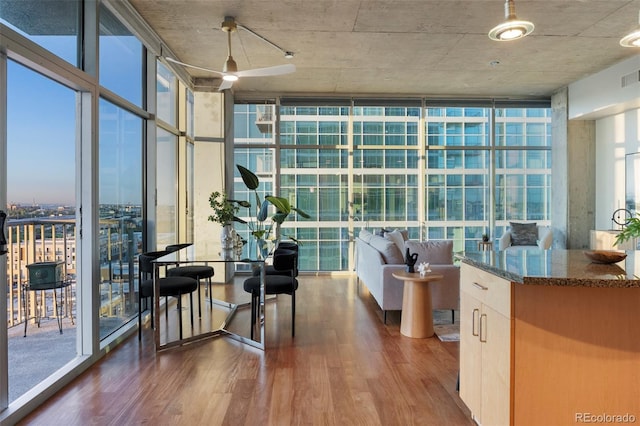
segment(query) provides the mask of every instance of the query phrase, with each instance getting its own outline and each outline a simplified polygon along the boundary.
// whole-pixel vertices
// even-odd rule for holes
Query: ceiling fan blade
[[[233,84],[233,81],[225,80],[223,79],[218,89],[218,91],[222,91],[231,88]]]
[[[296,72],[296,67],[292,64],[284,64],[286,65],[281,65],[263,68],[252,69],[248,70],[243,70],[233,73],[234,74],[239,77],[251,77],[274,76],[281,75]]]
[[[185,67],[196,69],[208,72],[214,73],[220,75],[224,75],[222,72],[210,69],[197,66],[178,61],[178,60],[174,59],[170,57],[165,57],[166,60],[173,63],[181,65]]]

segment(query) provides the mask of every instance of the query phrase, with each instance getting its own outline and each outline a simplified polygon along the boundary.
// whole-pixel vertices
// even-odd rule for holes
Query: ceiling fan
[[[231,45],[231,33],[237,30],[238,26],[234,17],[226,17],[222,24],[221,29],[227,33],[227,37],[228,55],[223,67],[222,71],[218,71],[189,64],[182,62],[170,57],[166,57],[166,60],[186,67],[205,71],[220,75],[223,81],[218,89],[220,91],[231,88],[234,82],[243,77],[264,77],[281,75],[295,72],[296,68],[294,64],[287,64],[263,68],[259,68],[239,71],[236,63],[232,56]],[[240,26],[273,46],[279,47],[270,42],[263,37],[254,33],[246,27]],[[290,51],[286,53],[292,55]]]

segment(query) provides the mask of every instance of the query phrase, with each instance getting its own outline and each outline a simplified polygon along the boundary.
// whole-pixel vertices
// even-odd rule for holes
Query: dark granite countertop
[[[627,251],[627,259],[614,264],[602,264],[592,263],[584,254],[584,250],[563,250],[557,249],[544,251],[539,249],[525,250],[485,251],[464,252],[455,256],[461,261],[516,283],[535,285],[640,288],[640,251]]]

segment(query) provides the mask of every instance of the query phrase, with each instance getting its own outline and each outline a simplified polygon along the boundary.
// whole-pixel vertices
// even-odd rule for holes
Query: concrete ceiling
[[[634,55],[640,55],[640,49],[624,48],[619,45],[620,38],[639,27],[640,0],[515,0],[516,12],[519,19],[532,21],[536,26],[532,35],[512,42],[494,42],[486,35],[491,28],[504,20],[504,0],[235,0],[128,0],[180,61],[220,71],[227,57],[227,38],[220,26],[225,16],[233,16],[237,21],[286,50],[295,52],[294,59],[288,60],[275,48],[241,29],[232,34],[232,52],[240,70],[294,63],[297,68],[295,73],[281,76],[242,78],[232,88],[237,95],[267,93],[292,95],[297,94],[350,95],[489,97],[547,97],[556,90]],[[209,73],[192,69],[185,69],[198,83],[217,87],[219,80]]]

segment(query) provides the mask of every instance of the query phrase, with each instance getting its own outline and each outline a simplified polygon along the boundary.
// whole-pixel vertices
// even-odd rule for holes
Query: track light
[[[515,7],[514,0],[505,0],[505,17],[506,21],[493,28],[488,34],[489,38],[496,41],[508,41],[518,39],[526,36],[533,32],[534,28],[534,24],[528,21],[518,20],[515,13]]]
[[[627,35],[620,40],[620,45],[624,47],[640,47],[640,28],[638,29],[637,29],[633,32]],[[639,24],[640,22],[640,11],[639,13]]]

